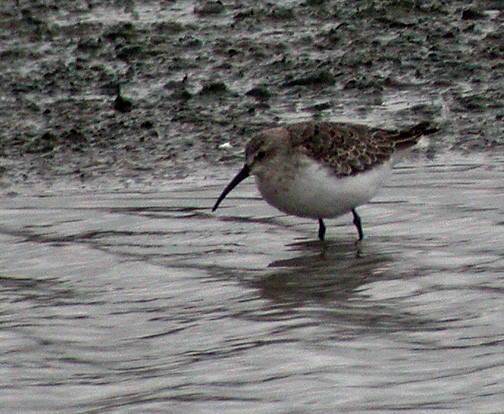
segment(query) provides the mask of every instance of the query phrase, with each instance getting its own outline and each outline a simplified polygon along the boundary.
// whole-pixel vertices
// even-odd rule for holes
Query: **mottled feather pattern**
[[[432,132],[433,128],[429,129],[429,124],[420,124],[408,130],[400,131],[391,131],[382,129],[370,128],[361,125],[345,124],[329,122],[304,122],[286,126],[290,136],[290,141],[293,148],[300,146],[304,147],[306,155],[316,160],[322,160],[333,169],[337,176],[344,176],[353,175],[371,168],[376,165],[388,160],[394,152],[396,147],[405,148],[417,143],[421,135]]]
[[[224,198],[242,181],[250,175],[255,175],[257,187],[266,201],[284,213],[317,219],[319,224],[318,238],[324,240],[326,228],[323,220],[341,215],[351,211],[354,217],[353,222],[357,229],[360,241],[363,237],[361,219],[354,208],[369,201],[383,184],[392,169],[391,163],[386,163],[395,151],[415,145],[421,136],[438,130],[426,122],[401,131],[392,131],[359,125],[328,122],[302,122],[294,124],[274,127],[262,130],[248,141],[245,150],[245,165],[224,189],[212,209],[216,210]],[[363,170],[367,174],[358,175]]]

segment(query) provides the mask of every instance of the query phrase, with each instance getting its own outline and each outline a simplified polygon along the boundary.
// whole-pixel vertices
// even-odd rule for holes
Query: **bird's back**
[[[390,159],[396,150],[404,149],[415,145],[423,135],[435,132],[435,128],[426,122],[404,130],[394,131],[353,124],[329,122],[302,122],[287,126],[289,133],[292,147],[303,150],[306,155],[318,161],[322,161],[332,169],[337,176],[343,176],[354,175],[360,172],[368,170]]]

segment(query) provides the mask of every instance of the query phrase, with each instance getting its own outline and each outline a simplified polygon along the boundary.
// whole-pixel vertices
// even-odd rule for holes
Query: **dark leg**
[[[352,209],[353,217],[354,217],[353,222],[357,229],[359,237],[359,241],[363,239],[363,231],[362,229],[361,220],[355,209]]]
[[[319,239],[323,241],[325,236],[326,228],[322,218],[320,218],[318,219],[319,223],[319,227],[318,234]]]

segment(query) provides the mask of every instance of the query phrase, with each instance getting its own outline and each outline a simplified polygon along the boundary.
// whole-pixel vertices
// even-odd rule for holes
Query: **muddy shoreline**
[[[0,181],[3,187],[16,183],[53,180],[63,177],[87,181],[99,177],[146,177],[162,179],[180,177],[218,165],[240,163],[242,145],[253,132],[266,125],[312,118],[350,121],[389,127],[407,126],[431,118],[442,124],[442,131],[426,151],[433,157],[439,151],[503,151],[504,52],[502,10],[498,1],[414,2],[341,2],[314,0],[285,2],[280,6],[264,2],[123,1],[112,4],[99,0],[78,1],[67,4],[46,0],[4,1],[0,7]]]

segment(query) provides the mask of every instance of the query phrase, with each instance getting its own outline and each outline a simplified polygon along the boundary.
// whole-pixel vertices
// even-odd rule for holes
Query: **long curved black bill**
[[[232,180],[226,187],[220,195],[212,209],[212,211],[214,211],[218,208],[220,204],[229,193],[242,181],[250,175],[250,169],[246,164],[242,169]]]

